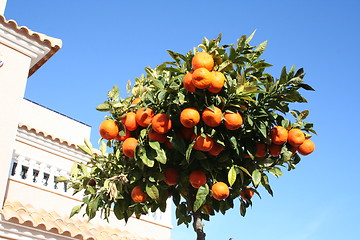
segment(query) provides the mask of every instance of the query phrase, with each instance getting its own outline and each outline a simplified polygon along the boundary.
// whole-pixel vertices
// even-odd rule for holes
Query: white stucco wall
[[[19,122],[23,123],[29,126],[40,130],[48,134],[50,134],[74,144],[78,145],[80,144],[84,144],[84,138],[90,138],[91,127],[68,117],[39,105],[25,99],[21,101],[20,111]]]

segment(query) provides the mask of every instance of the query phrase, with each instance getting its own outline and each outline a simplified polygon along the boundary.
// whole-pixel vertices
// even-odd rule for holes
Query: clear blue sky
[[[225,216],[214,216],[205,226],[208,240],[229,239],[306,240],[360,240],[359,172],[360,167],[359,144],[359,103],[360,11],[360,2],[356,0],[330,1],[317,0],[289,1],[282,0],[234,1],[122,1],[116,0],[98,1],[88,0],[64,1],[42,0],[33,1],[19,0],[8,0],[5,16],[31,29],[63,40],[63,48],[35,74],[29,79],[26,94],[27,98],[93,126],[91,141],[95,144],[99,137],[97,129],[105,114],[96,111],[95,107],[106,99],[106,93],[114,85],[119,85],[124,98],[126,82],[144,73],[143,67],[156,65],[169,60],[166,49],[184,53],[201,42],[203,37],[214,38],[222,31],[224,44],[233,43],[243,34],[249,34],[256,28],[257,33],[252,43],[257,44],[265,40],[269,41],[264,57],[273,66],[271,72],[277,77],[283,65],[304,67],[306,74],[305,81],[318,91],[303,93],[310,103],[293,107],[310,110],[309,121],[314,122],[318,135],[313,138],[317,148],[313,154],[303,158],[296,171],[286,172],[280,179],[270,178],[275,197],[270,197],[262,190],[262,200],[254,196],[254,207],[249,209],[245,218],[240,216],[238,205]],[[177,227],[174,221],[173,240],[196,239],[192,228]]]

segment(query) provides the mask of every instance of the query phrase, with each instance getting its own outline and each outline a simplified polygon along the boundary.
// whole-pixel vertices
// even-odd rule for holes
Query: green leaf
[[[69,218],[70,218],[76,214],[78,214],[80,211],[82,207],[82,205],[76,205],[78,206],[74,206],[71,211]]]
[[[219,65],[218,71],[222,72],[223,71],[231,70],[232,68],[232,64],[234,63],[230,60],[227,60],[225,61]]]
[[[155,141],[150,141],[149,144],[150,147],[156,151],[157,155],[157,156],[154,158],[158,161],[163,164],[165,164],[167,161],[166,153],[165,153],[164,149],[162,149],[159,142]]]
[[[105,143],[106,142],[101,141],[100,146],[100,152],[101,152],[103,156],[104,154],[105,156],[107,147]]]
[[[78,148],[84,153],[88,155],[92,156],[93,153],[92,150],[91,150],[85,145],[77,145]]]
[[[191,142],[193,143],[190,143],[186,151],[185,156],[186,160],[189,164],[190,161],[190,158],[193,147],[195,143],[195,141]]]
[[[154,200],[160,199],[159,198],[159,191],[157,187],[153,184],[147,184],[146,187],[145,192],[146,190],[146,192],[149,196],[151,198]]]
[[[260,55],[265,51],[267,44],[268,41],[267,40],[258,45],[256,49],[255,48],[255,52],[259,53],[257,54]]]
[[[240,213],[242,217],[243,215],[243,218],[246,214],[246,205],[244,201],[241,201],[240,208]]]
[[[108,98],[114,100],[112,101],[117,101],[119,100],[119,96],[120,94],[118,86],[114,86],[111,91],[108,92]]]
[[[299,114],[298,119],[300,121],[304,120],[309,114],[309,110],[305,110],[303,111]]]
[[[256,186],[260,183],[261,179],[261,174],[260,170],[256,169],[252,172],[252,180],[255,186]]]
[[[66,182],[66,183],[70,181],[67,177],[63,176],[59,176],[55,178],[57,179],[54,181],[59,182]]]
[[[105,102],[101,104],[96,107],[96,110],[103,112],[106,112],[110,110],[111,108],[111,104],[110,106],[109,102],[105,101],[107,102]]]
[[[270,169],[269,168],[269,172],[272,174],[276,177],[281,177],[283,174],[280,168],[278,167],[274,167]]]
[[[164,150],[162,149],[159,150],[155,152],[157,152],[157,156],[155,158],[157,161],[163,164],[166,164],[167,160],[166,154]]]
[[[251,34],[246,40],[245,43],[250,43],[250,42],[253,38],[257,30],[254,30]]]
[[[298,84],[298,86],[306,90],[315,91],[315,89],[313,89],[310,85],[302,83],[300,84]]]
[[[248,170],[244,167],[240,166],[237,167],[240,169],[250,177],[252,177],[252,176]]]
[[[237,175],[234,164],[229,170],[228,175],[228,180],[230,187],[235,183]]]
[[[196,200],[195,200],[193,209],[195,212],[205,203],[206,199],[206,197],[209,193],[209,188],[207,184],[204,185],[200,187],[199,188],[196,195]]]
[[[86,211],[87,216],[88,214],[89,220],[93,219],[96,215],[96,212],[98,208],[98,204],[100,199],[99,200],[99,196],[96,197],[92,200],[91,200],[87,206]]]

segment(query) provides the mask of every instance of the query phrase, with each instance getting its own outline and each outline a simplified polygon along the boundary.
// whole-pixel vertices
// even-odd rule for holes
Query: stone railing
[[[29,157],[24,154],[18,152],[14,152],[11,171],[10,178],[15,180],[21,182],[43,189],[66,196],[74,198],[74,197],[80,200],[80,194],[73,196],[73,190],[68,188],[66,183],[62,182],[57,182],[56,179],[58,176],[62,176],[69,177],[70,171],[51,165],[47,164],[43,161]],[[142,219],[169,227],[171,227],[171,198],[168,201],[168,207],[169,207],[165,213],[158,210],[154,212],[149,212],[149,214],[142,217]]]
[[[10,178],[25,183],[54,192],[59,193],[66,195],[72,195],[72,191],[67,188],[67,184],[63,182],[57,182],[56,179],[59,176],[69,176],[69,171],[55,166],[44,163],[43,161],[28,157],[24,154],[19,153],[15,152],[13,156],[12,166],[10,176]]]

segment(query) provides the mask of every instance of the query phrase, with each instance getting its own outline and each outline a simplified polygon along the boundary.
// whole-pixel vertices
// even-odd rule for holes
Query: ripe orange
[[[132,101],[131,105],[135,105],[141,102],[141,98],[136,98]]]
[[[176,135],[178,137],[187,139],[191,139],[192,137],[195,133],[194,134],[194,130],[195,129],[191,128],[184,127],[179,130],[178,131]]]
[[[168,140],[167,139],[166,135],[162,134],[159,133],[152,130],[151,129],[148,133],[149,140],[158,141],[160,143],[164,143]]]
[[[216,127],[220,125],[222,121],[222,112],[219,108],[215,106],[213,111],[208,108],[205,109],[202,114],[202,119],[206,125],[210,126],[211,127]]]
[[[111,140],[116,138],[119,132],[119,129],[117,123],[113,120],[109,120],[111,119],[103,121],[100,125],[99,130],[101,137],[107,140]]]
[[[239,112],[234,113],[226,112],[224,115],[224,119],[225,127],[230,130],[235,130],[241,127],[243,123],[243,119]]]
[[[240,195],[242,199],[247,200],[249,200],[253,197],[254,193],[248,185],[246,188],[240,191]]]
[[[183,80],[183,85],[186,90],[193,93],[197,90],[196,89],[192,82],[192,79],[193,71],[186,73]]]
[[[281,153],[282,145],[278,145],[278,144],[271,143],[271,145],[269,147],[269,152],[271,156],[275,157],[280,155]]]
[[[179,174],[177,170],[173,168],[167,168],[163,173],[164,177],[164,181],[167,185],[172,186],[172,185],[176,185],[177,182],[179,177]]]
[[[199,170],[192,171],[189,177],[189,181],[191,185],[195,188],[198,188],[206,183],[207,179],[205,173]]]
[[[136,147],[138,143],[138,141],[137,139],[133,137],[130,137],[124,140],[122,147],[122,150],[125,156],[129,157],[130,158],[134,158],[134,152]]]
[[[200,120],[200,115],[198,111],[194,108],[187,108],[183,110],[180,115],[180,121],[183,126],[188,128],[192,128],[197,125]]]
[[[213,93],[219,93],[222,89],[224,85],[226,79],[223,73],[216,71],[214,71],[210,73],[213,75],[212,80],[208,88],[208,92],[209,91]]]
[[[298,151],[301,155],[307,155],[311,153],[315,150],[315,144],[310,139],[306,139],[300,146],[299,144]]]
[[[266,149],[266,145],[265,144],[260,142],[256,142],[256,152],[255,156],[258,157],[265,157],[267,153]]]
[[[141,108],[136,111],[136,115],[135,117],[136,121],[139,125],[143,127],[147,127],[151,122],[153,117],[154,117],[154,111],[150,108]]]
[[[199,68],[205,68],[210,71],[211,71],[214,65],[214,61],[212,56],[209,54],[205,52],[199,52],[197,53],[196,53],[192,60],[192,66],[194,70],[198,69]]]
[[[290,145],[294,146],[298,146],[302,144],[305,140],[305,135],[300,129],[294,128],[290,130],[288,134],[288,138],[287,140]]]
[[[125,129],[125,136],[121,136],[118,134],[115,139],[119,141],[123,141],[130,137],[131,136],[131,132],[129,130]]]
[[[223,182],[216,182],[212,187],[212,195],[215,199],[220,201],[225,199],[229,196],[230,192],[229,187]]]
[[[214,143],[213,147],[210,149],[209,153],[212,155],[216,156],[220,154],[224,149],[225,148],[221,145],[217,143]]]
[[[131,193],[131,197],[135,202],[140,203],[145,202],[147,198],[147,194],[144,192],[143,191],[140,187],[141,186],[136,186],[132,189]]]
[[[199,68],[195,70],[192,75],[192,84],[197,88],[201,89],[205,89],[209,87],[209,86],[212,81],[213,75],[205,68]]]
[[[167,116],[167,114],[163,113],[159,113],[155,115],[152,120],[152,125],[151,125],[153,130],[158,133],[163,134],[167,133],[172,127],[172,121]]]
[[[127,129],[130,131],[133,131],[137,129],[138,127],[138,122],[137,124],[135,117],[136,119],[136,114],[133,112],[128,112],[124,118],[123,117],[122,121],[126,128]]]
[[[286,142],[288,138],[288,130],[281,126],[275,126],[275,127],[271,129],[270,133],[270,137],[273,143],[276,144],[280,145]]]
[[[201,135],[196,138],[194,146],[194,149],[202,151],[210,151],[212,148],[214,144],[214,143],[213,139],[208,136],[207,135],[204,139]]]

